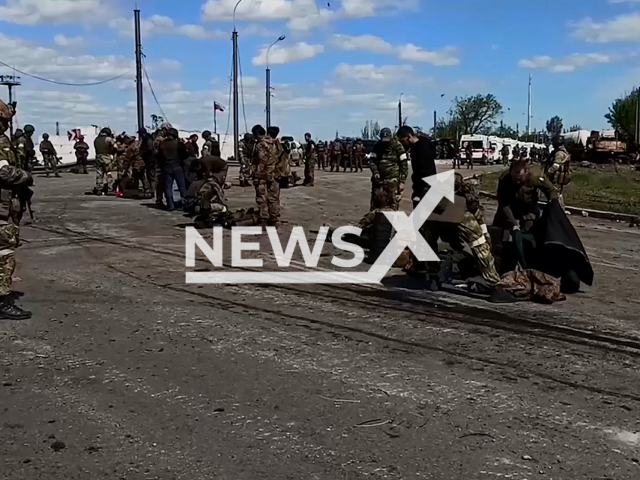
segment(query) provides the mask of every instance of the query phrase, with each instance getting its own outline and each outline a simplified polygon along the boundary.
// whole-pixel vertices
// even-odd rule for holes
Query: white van
[[[460,152],[462,160],[466,159],[466,148],[468,143],[471,143],[473,151],[472,156],[472,161],[475,162],[481,163],[485,165],[492,162],[493,153],[489,137],[485,135],[462,135],[460,142]]]

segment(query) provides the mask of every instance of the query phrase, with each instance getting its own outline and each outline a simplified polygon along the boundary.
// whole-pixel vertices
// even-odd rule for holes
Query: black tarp
[[[536,263],[535,268],[543,272],[559,278],[571,271],[575,272],[580,281],[590,286],[593,285],[594,273],[586,252],[576,231],[557,200],[553,200],[546,205],[541,217],[535,224],[531,232],[534,236],[536,241]]]

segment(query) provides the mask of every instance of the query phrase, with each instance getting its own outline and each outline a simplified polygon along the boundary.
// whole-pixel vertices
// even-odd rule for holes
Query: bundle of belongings
[[[543,176],[533,176],[524,162],[514,162],[515,167],[503,175],[499,184],[498,195],[499,207],[492,227],[486,224],[482,207],[472,182],[457,174],[455,178],[455,202],[443,201],[421,228],[421,232],[431,247],[440,256],[441,262],[418,262],[408,250],[396,263],[409,275],[427,279],[427,289],[469,294],[497,303],[505,303],[522,300],[550,303],[565,299],[564,293],[574,293],[579,290],[580,282],[591,285],[593,281],[593,271],[582,243],[558,202],[556,189]],[[357,224],[363,230],[360,236],[346,235],[344,239],[368,249],[368,259],[371,264],[385,248],[393,234],[391,226],[382,211],[373,210]],[[538,204],[540,190],[547,196],[548,203],[542,212]],[[439,249],[439,241],[448,244],[448,249]]]

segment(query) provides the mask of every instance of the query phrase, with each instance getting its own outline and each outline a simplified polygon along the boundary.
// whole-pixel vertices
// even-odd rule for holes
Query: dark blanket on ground
[[[576,273],[580,281],[590,286],[593,282],[594,274],[585,250],[576,231],[556,199],[547,204],[540,219],[534,226],[531,232],[536,240],[536,254],[537,260],[535,265],[536,269],[558,278],[563,276],[571,270]]]

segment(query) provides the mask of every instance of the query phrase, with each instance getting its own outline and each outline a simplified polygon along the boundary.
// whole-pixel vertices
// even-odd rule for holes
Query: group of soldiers
[[[347,139],[343,141],[336,140],[329,142],[320,141],[317,143],[318,169],[326,170],[328,167],[331,172],[338,171],[342,168],[345,173],[347,169],[351,172],[363,171],[366,155],[366,150],[364,145],[361,140],[355,140]]]
[[[511,150],[508,145],[504,145],[500,153],[503,165],[508,165],[510,161],[519,160],[528,161],[531,163],[536,163],[540,161],[544,162],[548,159],[549,153],[548,147],[543,148],[533,147],[529,149],[525,146],[521,147],[518,143]]]
[[[34,125],[26,124],[23,129],[16,129],[11,140],[18,159],[18,164],[25,170],[29,172],[33,172],[33,167],[38,164],[33,138],[35,131]],[[56,177],[60,177],[57,167],[59,163],[59,159],[55,148],[49,138],[49,134],[44,133],[40,142],[39,149],[43,158],[46,175],[48,178],[52,172]]]

